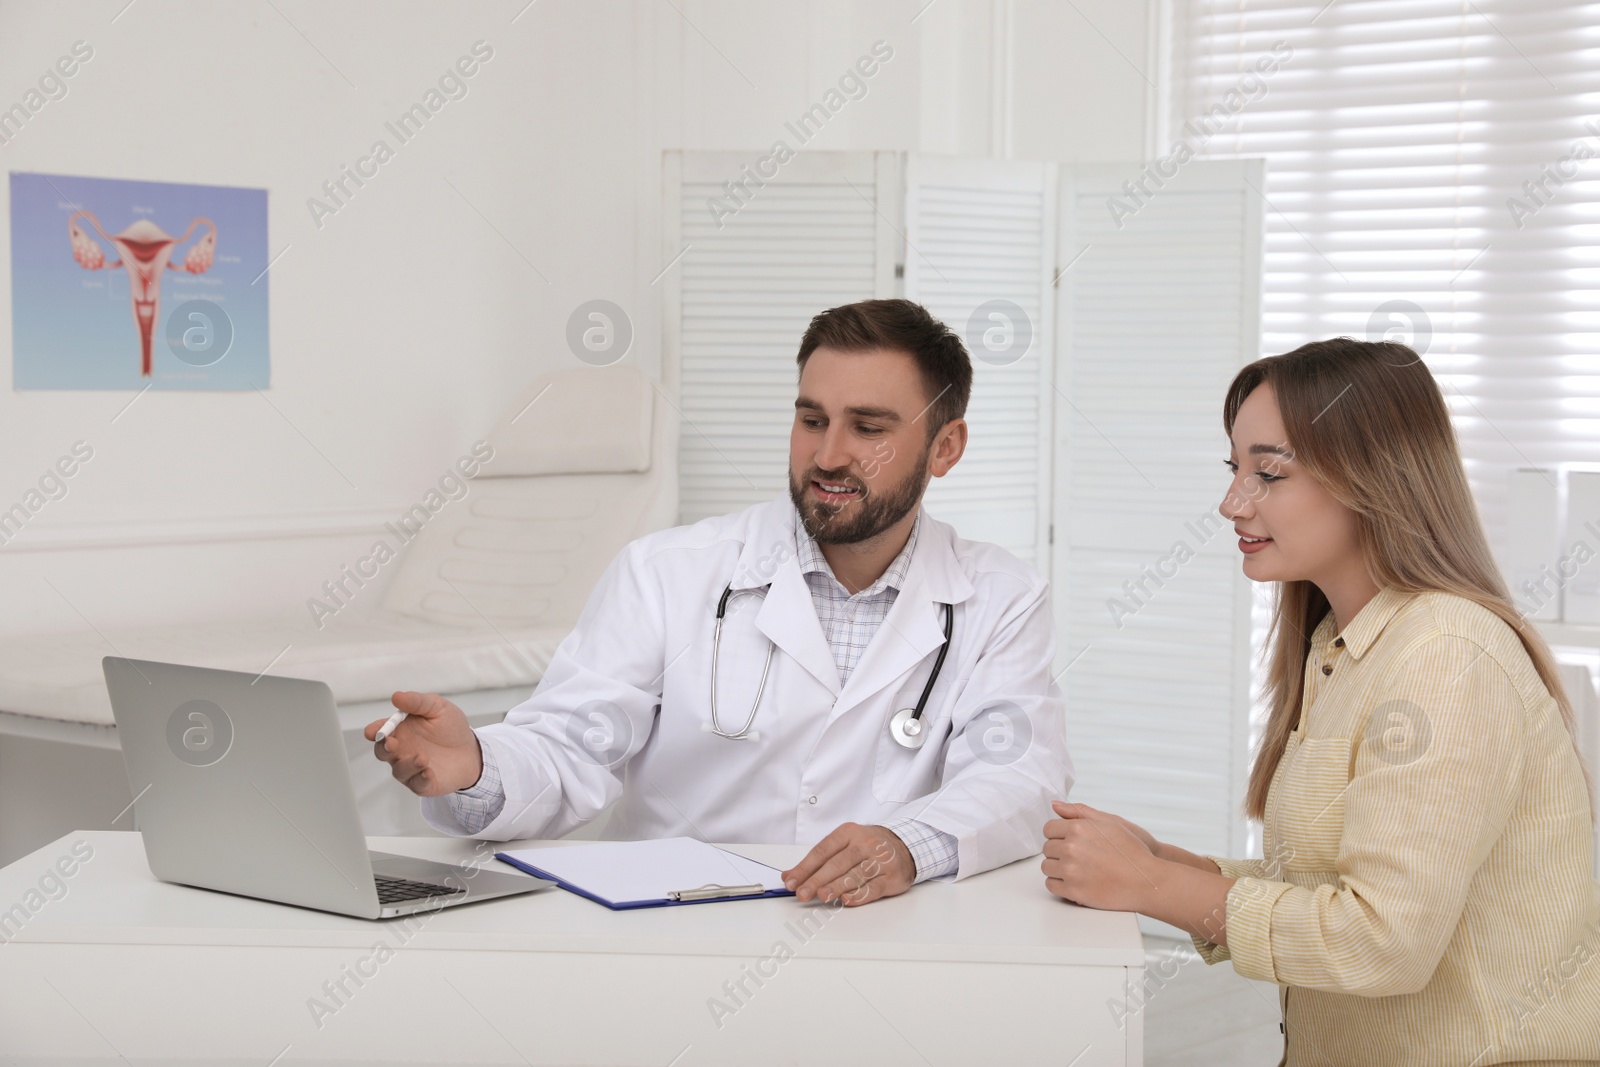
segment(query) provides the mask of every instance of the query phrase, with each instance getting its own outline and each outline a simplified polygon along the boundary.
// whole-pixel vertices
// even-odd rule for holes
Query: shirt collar
[[[1383,588],[1357,612],[1356,616],[1339,632],[1338,636],[1343,642],[1343,646],[1357,660],[1372,646],[1389,623],[1402,608],[1413,599],[1416,594],[1401,591],[1391,588]],[[1328,624],[1331,630],[1331,611]]]
[[[887,588],[892,588],[898,592],[903,589],[922,521],[922,513],[920,507],[905,545],[881,576],[870,585],[853,596],[877,594]],[[838,581],[816,541],[805,529],[796,510],[797,536],[797,560],[802,574],[821,573],[838,584]]]

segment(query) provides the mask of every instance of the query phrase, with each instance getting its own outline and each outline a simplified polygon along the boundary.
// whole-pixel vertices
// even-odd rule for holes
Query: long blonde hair
[[[1516,609],[1490,551],[1466,477],[1453,427],[1437,383],[1416,352],[1401,343],[1360,341],[1343,337],[1313,343],[1248,364],[1235,376],[1225,399],[1223,424],[1230,437],[1243,400],[1262,384],[1272,387],[1293,456],[1317,482],[1356,514],[1359,543],[1375,585],[1408,593],[1445,592],[1468,599],[1496,615],[1515,631],[1542,681],[1556,701],[1570,735],[1576,736],[1573,708],[1559,678],[1554,657],[1540,634]],[[1302,711],[1304,669],[1313,632],[1331,608],[1326,597],[1311,581],[1279,582],[1268,641],[1266,693],[1270,709],[1264,735],[1252,768],[1244,806],[1249,817],[1263,819],[1269,786]]]

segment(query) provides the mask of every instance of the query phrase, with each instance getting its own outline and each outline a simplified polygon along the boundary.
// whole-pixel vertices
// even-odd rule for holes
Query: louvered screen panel
[[[1259,334],[1261,202],[1248,183],[1261,183],[1260,163],[1192,163],[1118,228],[1107,200],[1139,173],[1139,164],[1077,167],[1063,177],[1060,260],[1074,263],[1061,279],[1059,381],[1056,588],[1069,741],[1078,776],[1074,798],[1131,818],[1164,840],[1195,850],[1242,855],[1246,842],[1241,806],[1248,753],[1250,597],[1231,526],[1215,511],[1229,483],[1220,405],[1231,376],[1255,353]]]
[[[966,454],[949,474],[932,482],[925,499],[930,513],[952,524],[965,538],[995,542],[1049,574],[1047,539],[1051,482],[1050,421],[1054,309],[1047,297],[1054,249],[1055,167],[1049,164],[912,155],[907,163],[905,281],[906,297],[916,300],[966,338],[974,369],[974,386],[967,414],[970,435]],[[1015,308],[992,305],[1004,300]]]
[[[892,247],[886,239],[888,218],[898,215],[898,168],[893,153],[803,153],[782,166],[776,178],[734,200],[723,183],[738,181],[760,153],[685,153],[668,161],[668,214],[672,215],[666,259],[687,248],[675,270],[680,378],[680,523],[733,512],[786,491],[788,443],[796,391],[795,353],[808,322],[821,309],[893,293]],[[738,210],[717,218],[708,201]]]

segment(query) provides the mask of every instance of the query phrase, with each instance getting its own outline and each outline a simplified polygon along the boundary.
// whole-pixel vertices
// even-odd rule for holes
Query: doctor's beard
[[[855,544],[877,536],[902,519],[919,505],[930,477],[926,466],[931,446],[926,448],[905,478],[897,485],[876,489],[864,479],[851,475],[837,477],[812,467],[803,481],[796,482],[791,470],[789,481],[790,495],[808,534],[819,544]],[[835,508],[811,498],[808,488],[813,480],[830,484],[855,486],[862,491],[858,499]],[[840,518],[841,513],[853,507],[853,513],[849,518]]]

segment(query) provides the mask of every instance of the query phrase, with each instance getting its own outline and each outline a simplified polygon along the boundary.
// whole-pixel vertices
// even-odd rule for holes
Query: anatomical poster
[[[14,172],[10,175],[13,347],[13,385],[18,390],[243,390],[269,385],[267,190]]]

